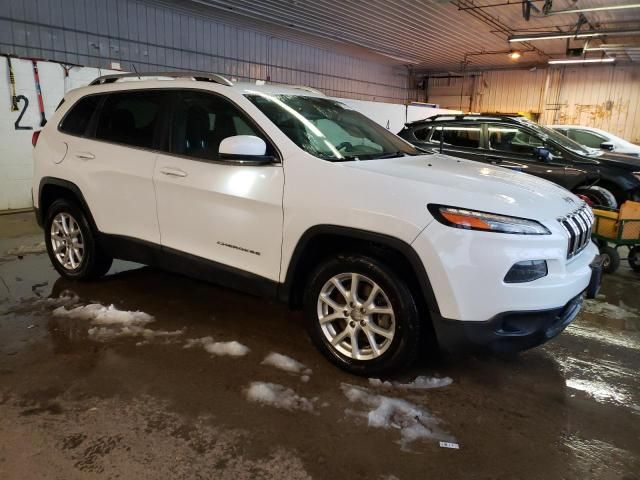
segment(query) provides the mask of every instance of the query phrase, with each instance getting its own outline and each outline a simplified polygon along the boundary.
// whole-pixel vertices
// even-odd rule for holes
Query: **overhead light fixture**
[[[594,47],[586,46],[582,49],[585,51],[593,51],[616,50],[636,50],[640,49],[640,44],[603,44]]]
[[[595,63],[610,63],[615,61],[615,58],[607,57],[608,58],[588,59],[565,59],[549,60],[547,64],[572,64]]]
[[[608,35],[614,36],[633,35],[640,34],[640,30],[637,29],[633,30],[607,30],[575,32],[560,32],[556,33],[552,32],[527,35],[513,35],[508,38],[508,42],[526,42],[542,40],[548,40],[574,38],[589,38]]]
[[[581,13],[602,11],[617,10],[636,8],[640,8],[640,3],[636,3],[634,4],[620,5],[597,7],[593,7],[577,8],[562,10],[548,12],[546,15],[554,15],[576,13]]]
[[[509,58],[513,60],[517,60],[522,57],[522,52],[517,50],[511,50],[509,54],[508,53]]]

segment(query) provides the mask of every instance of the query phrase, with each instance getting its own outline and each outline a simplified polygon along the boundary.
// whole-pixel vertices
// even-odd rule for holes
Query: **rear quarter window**
[[[82,136],[84,135],[92,117],[97,108],[102,96],[100,95],[91,95],[83,98],[76,102],[65,116],[62,121],[59,128],[62,132],[73,135]]]

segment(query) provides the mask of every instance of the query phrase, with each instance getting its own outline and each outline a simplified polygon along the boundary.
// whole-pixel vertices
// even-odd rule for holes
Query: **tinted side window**
[[[424,127],[422,128],[414,129],[413,134],[415,138],[421,141],[427,141],[429,136],[430,131],[430,127]]]
[[[444,126],[438,126],[433,129],[433,133],[431,137],[431,141],[440,143],[443,132],[443,127],[444,129],[443,143],[447,145],[470,148],[480,148],[481,130],[481,125],[446,125]]]
[[[228,101],[216,95],[204,92],[188,91],[183,91],[178,93],[179,98],[171,122],[171,152],[178,154],[204,159],[217,160],[220,143],[226,138],[237,135],[252,135],[262,138],[269,145],[265,138],[252,124],[245,114]],[[273,154],[267,147],[267,155]]]
[[[488,129],[489,141],[489,149],[520,154],[533,155],[536,147],[545,145],[542,140],[518,127],[509,125],[489,125]]]
[[[591,132],[586,131],[582,130],[570,130],[568,136],[573,140],[582,145],[593,148],[600,148],[600,144],[604,142],[605,138],[599,136]]]
[[[70,110],[63,119],[60,125],[60,131],[73,135],[83,136],[84,135],[89,124],[91,118],[103,96],[101,95],[93,95],[81,99],[72,106]]]
[[[165,92],[153,91],[132,91],[128,92],[114,93],[109,94],[102,108],[96,131],[96,138],[101,140],[148,148],[152,148],[155,128],[160,118],[163,103],[169,98]]]

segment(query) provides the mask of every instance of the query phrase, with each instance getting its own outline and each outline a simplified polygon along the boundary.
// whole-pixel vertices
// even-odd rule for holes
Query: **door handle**
[[[164,175],[175,177],[186,177],[188,174],[184,171],[180,169],[167,167],[168,168],[163,168],[159,171]]]
[[[87,160],[94,159],[95,157],[95,155],[89,152],[77,152],[75,155],[75,157],[80,159]]]

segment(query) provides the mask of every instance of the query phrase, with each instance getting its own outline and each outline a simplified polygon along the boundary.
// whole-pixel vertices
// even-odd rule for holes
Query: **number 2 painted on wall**
[[[16,101],[17,105],[20,101],[24,101],[24,105],[17,119],[14,124],[15,130],[32,130],[33,128],[29,126],[24,126],[20,125],[20,121],[21,121],[29,105],[29,99],[23,95],[16,96]]]

